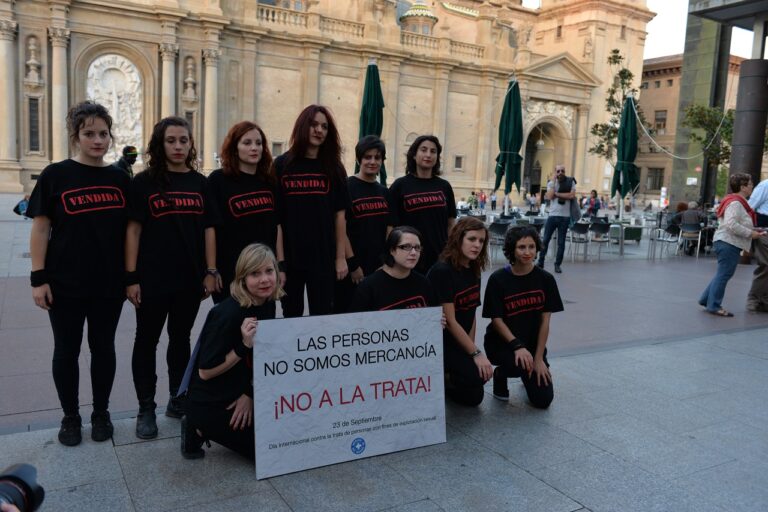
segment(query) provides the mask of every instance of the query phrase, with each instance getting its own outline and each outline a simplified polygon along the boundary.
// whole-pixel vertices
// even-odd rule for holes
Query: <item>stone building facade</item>
[[[379,68],[385,102],[383,138],[388,146],[388,171],[393,178],[403,174],[405,149],[418,134],[435,133],[444,144],[443,169],[459,195],[492,187],[498,143],[498,120],[509,80],[513,76],[520,82],[524,113],[524,185],[535,189],[552,171],[555,162],[563,162],[579,182],[580,189],[602,188],[608,167],[605,161],[588,153],[590,125],[605,120],[605,89],[614,74],[605,62],[610,49],[619,48],[635,74],[640,76],[646,24],[653,17],[644,0],[543,0],[540,10],[522,8],[520,0],[397,1],[393,0],[141,0],[0,0],[0,64],[6,72],[0,78],[4,117],[0,127],[0,191],[30,190],[41,168],[70,154],[64,122],[69,105],[91,98],[107,106],[115,119],[113,159],[124,145],[146,146],[153,123],[171,113],[190,119],[204,170],[216,168],[216,153],[229,126],[245,118],[257,121],[264,129],[275,154],[285,151],[296,114],[309,103],[327,104],[336,116],[345,149],[344,163],[352,170],[366,64],[374,58]]]

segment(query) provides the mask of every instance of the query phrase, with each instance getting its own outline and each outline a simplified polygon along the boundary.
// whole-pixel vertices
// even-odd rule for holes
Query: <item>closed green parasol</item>
[[[383,125],[383,115],[384,101],[381,86],[378,68],[374,60],[371,60],[367,66],[365,83],[361,108],[359,128],[359,139],[365,136],[370,135],[381,136]],[[386,171],[383,162],[379,174],[379,179],[381,184],[386,186]],[[356,162],[355,169],[355,174],[359,173],[359,166]]]
[[[496,176],[494,190],[498,190],[503,176],[505,176],[505,196],[510,194],[513,182],[519,193],[520,187],[522,158],[519,154],[523,139],[521,102],[519,84],[514,78],[509,84],[499,123],[499,154],[496,158],[496,166],[495,170]]]
[[[635,109],[634,98],[630,95],[625,100],[618,132],[617,149],[617,158],[611,186],[611,195],[614,196],[618,190],[622,198],[635,189],[639,183],[637,167],[634,163],[637,154],[638,142],[638,133]]]

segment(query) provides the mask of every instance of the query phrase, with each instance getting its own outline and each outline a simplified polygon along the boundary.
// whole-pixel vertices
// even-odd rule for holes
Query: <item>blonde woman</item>
[[[200,336],[199,347],[193,366],[187,401],[187,415],[182,419],[181,434],[181,453],[187,459],[203,458],[202,443],[206,440],[214,441],[253,460],[255,456],[253,422],[253,390],[251,377],[253,340],[260,320],[275,318],[275,301],[284,294],[278,283],[278,263],[270,248],[262,244],[252,244],[245,247],[237,260],[234,279],[230,286],[230,295],[209,312]]]

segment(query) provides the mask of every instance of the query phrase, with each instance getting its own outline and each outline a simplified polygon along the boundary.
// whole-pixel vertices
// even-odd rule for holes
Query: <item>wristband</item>
[[[39,269],[41,270],[31,271],[30,276],[30,282],[32,287],[38,287],[49,283],[48,275],[45,269]]]
[[[242,359],[244,359],[248,354],[250,350],[248,347],[243,344],[241,339],[241,341],[235,344],[234,349],[233,349],[236,355]]]
[[[215,268],[210,268],[206,269],[206,275],[210,275],[217,276],[219,275],[219,271]]]
[[[482,354],[482,350],[478,348],[476,350],[469,354],[470,356],[474,358],[481,354]]]
[[[510,345],[511,349],[513,352],[521,348],[526,348],[525,344],[520,340],[518,338],[514,338],[508,341],[509,346]]]
[[[286,271],[287,266],[285,261],[284,260],[278,262],[278,271],[281,272],[285,273],[287,270]]]
[[[139,275],[138,271],[127,271],[126,270],[124,280],[125,278],[125,285],[128,286],[139,284]]]
[[[356,256],[350,256],[352,257],[346,259],[347,264],[349,273],[350,272],[352,272],[358,269],[360,266],[359,262]]]

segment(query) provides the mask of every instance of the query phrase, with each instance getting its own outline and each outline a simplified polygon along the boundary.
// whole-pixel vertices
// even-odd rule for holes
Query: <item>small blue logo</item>
[[[366,444],[363,438],[357,438],[352,441],[351,448],[352,452],[357,455],[363,453],[366,447]]]

